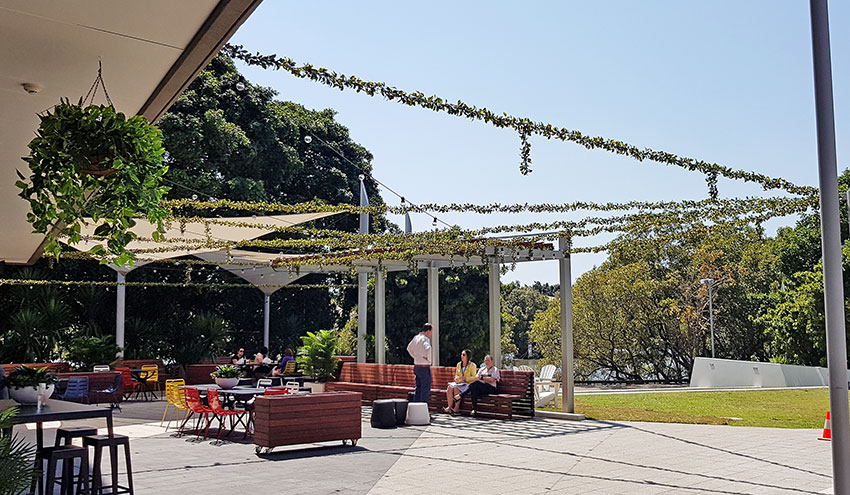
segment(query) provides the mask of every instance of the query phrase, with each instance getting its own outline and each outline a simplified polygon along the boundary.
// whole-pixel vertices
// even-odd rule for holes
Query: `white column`
[[[439,334],[439,268],[432,266],[427,268],[428,313],[428,319],[433,328],[431,340],[432,352],[432,366],[440,366],[439,359],[440,352],[439,345],[440,341]]]
[[[386,344],[385,339],[386,331],[385,327],[386,321],[386,276],[383,269],[378,268],[375,273],[375,343],[376,347],[375,352],[375,362],[381,364],[386,364]]]
[[[489,309],[490,331],[490,354],[496,365],[501,367],[501,318],[500,295],[500,264],[497,262],[491,262],[489,268]]]
[[[571,273],[571,261],[569,251],[569,239],[562,237],[559,241],[559,249],[565,256],[559,260],[560,306],[561,347],[562,411],[574,413],[574,371],[573,356],[574,352],[573,333],[573,319]]]
[[[126,296],[125,292],[126,286],[122,285],[117,286],[116,307],[116,331],[115,344],[122,349],[117,354],[117,358],[123,358],[123,349],[125,345],[125,312]],[[117,283],[122,284],[127,280],[125,274],[117,271]]]
[[[264,347],[269,348],[269,334],[270,312],[270,294],[264,294],[264,322],[263,339]]]
[[[358,318],[357,341],[357,363],[366,363],[366,344],[365,340],[367,321],[368,283],[368,273],[358,273]]]

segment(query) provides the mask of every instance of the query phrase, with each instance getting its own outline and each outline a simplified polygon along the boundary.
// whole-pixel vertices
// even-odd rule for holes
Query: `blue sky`
[[[350,75],[439,96],[630,143],[785,178],[800,184],[817,185],[809,12],[806,0],[729,1],[459,2],[301,2],[265,0],[231,40],[255,52],[274,53]],[[489,203],[705,199],[707,191],[703,176],[667,166],[584,149],[573,144],[532,138],[532,175],[519,174],[519,140],[514,132],[354,93],[335,90],[279,72],[240,67],[251,81],[276,88],[281,97],[315,109],[333,108],[354,139],[374,153],[374,176],[416,202],[456,202]],[[830,14],[839,168],[849,167],[845,152],[850,123],[850,3],[832,1]],[[573,218],[560,215],[488,215],[458,214],[439,217],[467,228]],[[551,261],[523,264],[502,280],[557,282],[557,265]],[[768,195],[756,185],[719,180],[720,196]],[[605,260],[605,254],[573,256],[573,278]],[[414,231],[432,228],[428,217],[413,215]],[[383,191],[386,202],[397,205],[397,199]],[[605,239],[577,241],[592,246]]]

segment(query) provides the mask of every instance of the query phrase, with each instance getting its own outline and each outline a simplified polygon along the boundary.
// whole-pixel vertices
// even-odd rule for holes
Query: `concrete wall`
[[[695,359],[689,387],[716,388],[749,387],[768,387],[828,386],[828,372],[826,368],[758,362],[705,358],[699,357]],[[850,371],[847,378],[850,379]]]

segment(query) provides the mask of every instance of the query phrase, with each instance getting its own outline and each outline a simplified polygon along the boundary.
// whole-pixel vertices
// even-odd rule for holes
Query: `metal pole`
[[[847,206],[848,222],[848,233],[850,233],[850,187],[846,192],[846,202]]]
[[[428,266],[427,271],[428,312],[428,320],[432,326],[432,335],[431,339],[432,353],[432,366],[440,366],[439,361],[440,328],[439,319],[439,268],[434,266]]]
[[[713,305],[713,297],[712,292],[713,282],[708,284],[709,300],[710,324],[710,335],[711,353],[711,357],[715,359],[714,334],[714,328]]]
[[[810,0],[817,137],[820,207],[824,284],[824,292],[830,408],[833,430],[832,443],[833,494],[838,495],[850,495],[850,409],[848,405],[846,335],[844,324],[844,304],[839,212],[832,81],[827,0]]]
[[[564,256],[559,261],[560,303],[561,349],[561,377],[562,383],[561,392],[562,396],[561,401],[562,411],[574,414],[574,365],[573,320],[571,274],[571,260],[569,250],[569,239],[562,237],[559,240],[559,250]]]
[[[357,363],[365,363],[367,354],[366,349],[366,332],[368,315],[367,314],[368,292],[368,273],[358,273],[358,313],[357,344]]]
[[[267,350],[269,347],[269,340],[270,306],[270,294],[264,294],[264,320],[263,343],[264,346]]]
[[[125,324],[126,286],[124,285],[117,285],[116,310],[116,333],[115,344],[122,349],[117,354],[118,359],[123,358],[123,349],[125,345]],[[120,272],[117,272],[117,283],[122,284],[126,281],[126,275]]]

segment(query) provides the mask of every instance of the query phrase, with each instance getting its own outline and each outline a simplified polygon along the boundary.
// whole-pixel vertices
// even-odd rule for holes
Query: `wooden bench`
[[[186,366],[186,375],[185,380],[187,385],[207,384],[212,383],[213,379],[211,378],[210,373],[214,372],[218,365],[214,364],[196,364]]]
[[[101,393],[95,393],[96,390],[105,390],[110,388],[115,383],[115,375],[121,376],[121,372],[86,372],[58,373],[56,378],[63,379],[68,379],[82,377],[87,377],[89,383],[88,404],[96,404],[100,403],[119,404],[123,399],[123,380],[118,381],[119,386],[116,391],[111,394]]]
[[[64,362],[56,362],[54,363],[26,363],[4,364],[0,365],[3,369],[5,375],[7,376],[14,371],[16,367],[25,366],[38,369],[48,367],[48,372],[53,374],[60,373],[66,373],[71,371],[71,368],[69,364]]]
[[[415,388],[415,379],[412,365],[382,365],[371,363],[359,363],[345,362],[342,367],[338,381],[326,383],[326,391],[348,391],[361,392],[363,403],[370,404],[377,399],[406,398]],[[479,401],[478,414],[488,417],[511,419],[516,415],[534,416],[533,372],[500,370],[501,379],[497,387],[497,394],[486,396]],[[447,406],[445,391],[448,383],[453,381],[456,369],[452,367],[432,367],[432,386],[428,407],[433,411],[438,411]],[[461,413],[468,413],[472,410],[471,400],[464,400]]]
[[[264,449],[267,454],[275,446],[342,440],[344,446],[349,440],[353,446],[361,436],[361,394],[349,392],[335,392],[330,393],[265,396],[258,396],[254,403],[254,441],[257,455]]]

